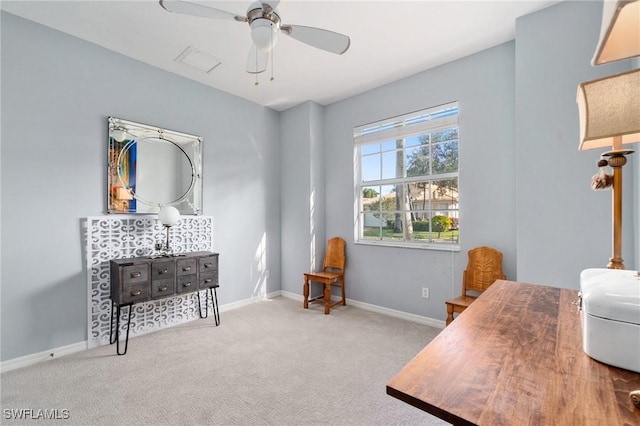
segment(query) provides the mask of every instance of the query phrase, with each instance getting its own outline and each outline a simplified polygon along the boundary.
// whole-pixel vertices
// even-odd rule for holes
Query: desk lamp
[[[608,165],[613,169],[613,179],[598,180],[594,175],[593,189],[602,189],[613,185],[613,254],[607,267],[611,269],[625,269],[621,255],[622,223],[622,168],[627,162],[626,156],[634,152],[630,149],[623,149],[621,145],[640,142],[640,69],[580,84],[578,90],[578,100],[581,133],[579,150],[611,146],[612,150],[603,153],[604,158],[597,165],[601,167]],[[603,1],[602,23],[599,42],[592,61],[593,66],[634,57],[640,55],[640,0],[635,0]]]
[[[640,360],[638,356],[640,348],[640,273],[626,270],[621,256],[622,220],[622,168],[627,162],[626,156],[635,151],[625,148],[621,145],[640,142],[640,68],[631,71],[580,84],[578,88],[578,102],[580,117],[580,150],[612,146],[598,163],[598,167],[609,166],[614,170],[612,179],[594,176],[592,183],[593,189],[603,189],[613,185],[613,254],[606,269],[587,269],[582,271],[580,279],[580,303],[582,314],[583,349],[586,354],[601,362],[640,373]],[[640,0],[604,1],[600,39],[591,64],[596,65],[640,56]],[[640,389],[629,392],[630,401],[640,410]]]
[[[180,219],[180,213],[175,207],[171,206],[162,206],[158,214],[158,218],[164,227],[166,234],[166,240],[164,245],[161,243],[156,244],[156,249],[161,250],[167,255],[171,252],[170,248],[169,239],[169,229],[177,223]]]
[[[579,108],[581,135],[580,150],[608,147],[613,148],[603,153],[598,165],[602,167],[608,165],[613,169],[613,180],[599,181],[598,175],[594,176],[593,186],[602,189],[613,185],[613,254],[607,267],[611,269],[625,269],[621,255],[622,241],[622,168],[627,162],[626,156],[633,153],[633,149],[624,149],[622,145],[640,142],[640,69],[579,84],[577,101]]]

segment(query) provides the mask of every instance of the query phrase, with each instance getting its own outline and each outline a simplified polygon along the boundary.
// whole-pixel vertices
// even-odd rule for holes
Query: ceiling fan
[[[239,22],[246,22],[250,25],[253,44],[249,53],[246,68],[247,73],[257,74],[264,72],[267,68],[269,55],[277,41],[278,34],[282,33],[311,46],[317,48],[340,55],[346,52],[351,44],[348,36],[327,30],[306,26],[282,24],[281,19],[276,9],[280,0],[256,1],[250,5],[245,16],[236,15],[230,12],[180,0],[159,0],[160,5],[167,11],[183,14],[215,19],[232,19]]]

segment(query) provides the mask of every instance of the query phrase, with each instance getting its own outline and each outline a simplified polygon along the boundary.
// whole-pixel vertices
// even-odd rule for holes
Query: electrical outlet
[[[428,299],[429,297],[429,288],[423,287],[422,290],[422,298]]]

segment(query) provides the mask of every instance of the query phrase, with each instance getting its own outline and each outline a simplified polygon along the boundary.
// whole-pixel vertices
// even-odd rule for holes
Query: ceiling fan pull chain
[[[255,64],[256,62],[256,66],[255,68],[257,71],[258,67],[258,49],[255,49],[256,55],[255,54],[256,59]],[[258,78],[258,72],[256,72],[255,75],[255,80],[256,80],[254,85],[257,86],[259,85]]]
[[[274,50],[275,52],[275,47],[273,41],[273,32],[272,30],[270,34],[271,40],[271,44],[272,48],[270,53],[271,55],[271,76],[270,81],[274,81],[274,67],[275,55]]]

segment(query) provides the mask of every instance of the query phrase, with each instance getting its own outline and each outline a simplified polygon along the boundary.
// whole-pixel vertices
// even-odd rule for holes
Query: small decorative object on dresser
[[[158,215],[158,219],[162,224],[164,228],[166,235],[166,239],[164,245],[161,243],[156,243],[156,249],[161,251],[161,255],[171,255],[172,253],[170,246],[169,233],[170,228],[178,223],[180,219],[180,212],[173,206],[168,205],[161,207]]]
[[[110,335],[110,344],[117,343],[117,355],[124,355],[127,351],[132,304],[170,297],[191,292],[197,292],[198,298],[198,306],[200,318],[208,318],[209,294],[212,299],[215,324],[219,325],[220,321],[216,290],[219,286],[218,277],[218,254],[210,252],[195,252],[169,257],[144,257],[110,260],[110,296],[112,304]],[[119,344],[121,307],[129,306],[124,351],[120,352]],[[200,302],[200,290],[205,290],[206,297],[204,315]],[[113,328],[113,320],[114,310],[116,315],[115,334]]]

